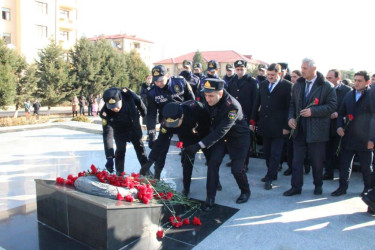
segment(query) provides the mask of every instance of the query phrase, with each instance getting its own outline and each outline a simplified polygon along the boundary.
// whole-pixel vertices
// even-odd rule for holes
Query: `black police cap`
[[[277,63],[280,65],[282,70],[286,70],[288,67],[288,63],[282,62],[281,63]]]
[[[234,70],[234,68],[233,64],[230,64],[230,63],[226,65],[226,70]]]
[[[224,89],[224,80],[215,78],[207,78],[204,80],[203,87],[204,87],[201,92],[206,92],[210,93],[211,92],[220,90]]]
[[[110,109],[116,108],[120,106],[121,104],[122,97],[121,96],[121,90],[117,88],[111,88],[104,91],[103,95],[103,99],[105,103],[107,108]]]
[[[266,71],[267,69],[267,67],[263,64],[259,64],[258,66],[258,70],[261,70]]]
[[[177,127],[180,120],[182,116],[183,112],[183,110],[180,104],[172,102],[167,104],[166,104],[163,109],[162,112],[163,117],[165,126],[168,127]]]
[[[183,67],[192,67],[193,64],[192,61],[188,60],[184,60],[182,64],[183,64]]]
[[[162,77],[165,76],[168,72],[165,66],[163,65],[158,65],[156,66],[152,69],[153,82],[154,81],[160,81],[164,78]]]
[[[242,67],[240,66],[246,67],[247,65],[247,61],[243,60],[238,60],[234,62],[234,66],[237,68],[238,67]]]
[[[207,70],[209,71],[218,69],[218,65],[217,61],[213,60],[210,60],[207,64]]]
[[[195,63],[194,65],[194,69],[202,69],[202,64],[200,63]]]

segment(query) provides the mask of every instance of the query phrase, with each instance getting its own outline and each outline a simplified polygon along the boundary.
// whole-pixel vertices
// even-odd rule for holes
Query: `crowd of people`
[[[34,101],[32,105],[29,98],[28,97],[24,103],[25,115],[27,117],[29,117],[31,114],[31,106],[33,109],[33,116],[35,116],[38,120],[39,114],[40,109],[41,105],[37,98]]]
[[[252,150],[253,140],[261,137],[266,168],[263,180],[265,190],[272,190],[273,184],[277,179],[281,162],[286,161],[289,166],[284,175],[291,175],[291,188],[283,193],[285,197],[301,194],[303,185],[303,174],[312,171],[314,187],[313,195],[323,194],[323,181],[333,180],[335,167],[339,169],[339,187],[330,195],[335,196],[345,195],[348,188],[354,157],[357,157],[363,177],[364,188],[361,194],[369,206],[369,212],[375,211],[375,200],[370,197],[374,186],[373,153],[375,138],[375,88],[370,85],[375,83],[375,75],[370,76],[366,71],[355,72],[353,84],[347,79],[341,79],[340,71],[335,69],[330,70],[324,75],[318,71],[314,60],[307,58],[302,60],[301,69],[288,72],[287,63],[274,63],[267,66],[259,64],[257,77],[251,76],[247,71],[247,62],[242,59],[226,66],[226,74],[223,79],[218,76],[218,63],[211,59],[207,64],[207,75],[203,74],[202,65],[185,59],[180,76],[171,76],[163,65],[155,66],[143,85],[140,97],[129,89],[110,88],[104,92],[103,97],[105,104],[99,113],[103,123],[103,137],[108,170],[119,175],[124,171],[126,143],[132,142],[141,166],[140,173],[159,180],[164,166],[171,139],[174,134],[178,135],[181,145],[181,161],[183,172],[183,194],[188,196],[191,188],[191,178],[195,155],[200,150],[205,154],[207,167],[206,199],[203,209],[208,212],[214,208],[216,191],[221,190],[219,170],[225,154],[229,154],[230,161],[226,165],[231,167],[231,172],[240,192],[236,202],[241,203],[247,202],[251,195],[247,174],[250,167],[249,160]],[[147,127],[148,145],[152,150],[147,157],[143,142],[139,118],[141,114]],[[160,125],[158,136],[155,128],[159,121]],[[116,153],[113,148],[113,138],[116,144]]]
[[[95,98],[93,94],[89,94],[88,101],[82,94],[79,98],[75,95],[72,100],[72,114],[74,119],[74,116],[78,116],[78,112],[79,110],[79,115],[85,115],[85,108],[87,105],[87,115],[90,116],[97,116],[102,107],[103,107],[104,103],[99,93]]]

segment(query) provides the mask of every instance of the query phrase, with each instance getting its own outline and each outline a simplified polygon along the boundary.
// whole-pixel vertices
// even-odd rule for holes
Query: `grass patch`
[[[64,122],[65,120],[60,118],[52,121],[55,123],[58,122]]]
[[[30,116],[28,117],[21,117],[13,118],[9,117],[5,118],[0,118],[0,127],[15,126],[25,125],[36,124],[46,123],[50,121],[49,120],[50,118],[46,116],[39,116],[39,117],[38,121],[35,116]]]
[[[90,121],[88,117],[86,116],[80,115],[82,116],[77,116],[73,118],[72,117],[72,121],[84,122],[88,122],[89,123]]]

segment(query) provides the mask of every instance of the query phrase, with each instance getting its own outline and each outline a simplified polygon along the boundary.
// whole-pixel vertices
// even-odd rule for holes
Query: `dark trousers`
[[[115,159],[115,163],[116,171],[120,173],[124,171],[125,161],[126,145],[129,138],[135,149],[138,160],[141,166],[147,162],[147,157],[145,148],[142,140],[142,136],[138,136],[138,134],[133,131],[128,131],[131,129],[126,129],[124,130],[114,130],[114,137],[116,145]]]
[[[89,104],[88,107],[88,116],[93,116],[92,111],[92,104]]]
[[[372,188],[372,176],[373,172],[372,163],[373,151],[358,151],[350,150],[343,148],[341,148],[340,160],[339,161],[340,178],[339,183],[340,181],[340,187],[347,189],[348,187],[350,177],[352,170],[352,164],[355,153],[358,157],[360,164],[361,171],[363,176],[364,186],[366,188]]]
[[[196,154],[188,154],[184,151],[182,151],[181,158],[181,162],[183,170],[183,185],[185,190],[189,192],[190,188],[192,173]],[[204,149],[202,150],[206,158],[207,160],[208,158],[207,150]],[[188,146],[190,145],[184,142],[184,145]]]
[[[336,154],[340,138],[339,136],[334,136],[330,138],[331,139],[327,142],[326,149],[326,159],[324,164],[325,172],[328,176],[329,175],[333,176],[335,167],[336,168],[338,168],[339,164],[338,165],[339,161],[338,157]]]
[[[312,166],[312,170],[314,182],[314,186],[322,186],[323,182],[322,180],[323,172],[323,164],[325,157],[325,148],[326,142],[306,143],[306,137],[300,132],[293,142],[293,149],[294,149],[293,153],[292,176],[291,183],[292,187],[298,190],[302,190],[303,182],[303,167],[306,150]]]
[[[219,168],[221,164],[227,147],[229,156],[232,162],[231,167],[231,171],[242,193],[249,193],[250,190],[246,174],[244,171],[245,160],[247,156],[249,149],[250,139],[245,136],[245,137],[229,143],[222,140],[219,141],[209,148],[209,152],[207,174],[207,184],[206,182],[207,196],[209,198],[215,198],[219,179]]]
[[[85,111],[84,106],[80,106],[80,115],[85,115]]]
[[[267,181],[271,181],[272,183],[272,180],[276,179],[280,162],[281,157],[283,150],[284,142],[284,138],[282,137],[278,137],[274,138],[270,137],[265,137],[264,135],[263,140],[263,148],[266,161],[267,169],[267,173],[265,179]]]

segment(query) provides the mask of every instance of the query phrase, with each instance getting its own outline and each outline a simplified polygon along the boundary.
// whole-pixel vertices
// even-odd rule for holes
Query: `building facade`
[[[118,34],[116,35],[108,35],[106,36],[102,35],[88,39],[92,41],[103,39],[108,40],[114,48],[115,48],[123,53],[128,52],[129,52],[134,49],[140,54],[141,58],[151,70],[152,66],[153,68],[152,57],[153,42],[140,38],[139,38],[134,35]]]
[[[66,51],[73,47],[77,40],[77,11],[77,0],[0,0],[2,11],[2,15],[0,31],[3,37],[10,48],[14,48],[20,55],[24,56],[29,64],[38,58],[38,50],[45,48],[50,42],[51,38]]]

